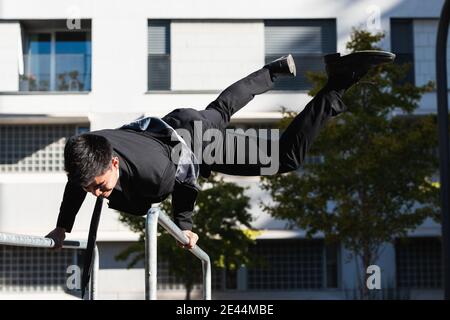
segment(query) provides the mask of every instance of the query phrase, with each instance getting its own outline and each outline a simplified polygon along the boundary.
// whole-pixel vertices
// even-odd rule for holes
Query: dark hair
[[[73,136],[69,138],[65,146],[64,153],[64,167],[70,181],[80,185],[84,187],[92,183],[95,177],[104,174],[110,166],[113,153],[112,147],[108,140],[101,136],[90,134],[82,134],[77,136]]]

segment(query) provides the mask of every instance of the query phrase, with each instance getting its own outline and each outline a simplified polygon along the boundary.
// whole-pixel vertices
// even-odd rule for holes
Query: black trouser
[[[205,110],[199,111],[190,108],[176,109],[162,119],[175,129],[186,129],[193,138],[191,146],[195,153],[194,140],[203,141],[200,136],[195,137],[194,121],[201,121],[202,127],[202,134],[208,129],[217,129],[224,132],[230,121],[231,116],[252,100],[255,95],[264,93],[273,87],[273,82],[267,69],[263,68],[255,72],[231,85],[220,94],[217,99],[210,103]],[[307,104],[303,111],[296,116],[279,138],[279,167],[276,173],[283,173],[298,169],[301,165],[309,148],[323,126],[330,117],[339,113],[346,109],[340,94],[335,91],[324,88]],[[224,158],[231,151],[237,156],[237,150],[230,150],[229,148],[236,148],[236,144],[231,145],[223,142],[223,159],[221,163],[204,164],[200,166],[202,176],[208,176],[210,171],[214,171],[232,175],[253,176],[261,175],[261,168],[268,167],[267,163],[261,163],[258,158],[256,163],[252,163],[249,158],[252,154],[247,147],[244,155],[245,159],[244,163],[231,163]],[[259,146],[263,144],[268,146],[268,153],[271,152],[270,141],[263,141],[265,137],[257,137]],[[202,149],[212,142],[202,141]]]

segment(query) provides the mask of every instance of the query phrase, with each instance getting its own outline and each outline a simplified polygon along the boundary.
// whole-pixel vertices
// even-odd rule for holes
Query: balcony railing
[[[91,87],[91,54],[57,54],[53,55],[49,54],[30,54],[24,56],[24,75],[19,76],[19,91],[23,92],[38,91],[79,92],[86,91],[90,91]]]

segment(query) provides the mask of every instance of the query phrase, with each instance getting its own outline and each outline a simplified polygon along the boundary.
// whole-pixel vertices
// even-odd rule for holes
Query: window
[[[440,240],[437,238],[409,238],[396,241],[396,264],[397,286],[401,288],[441,288],[443,279],[442,266],[442,249]]]
[[[86,30],[78,30],[72,31],[67,29],[62,21],[58,20],[51,22],[47,21],[41,22],[23,22],[25,35],[24,56],[24,75],[20,77],[19,87],[21,91],[91,91],[91,36],[90,27]],[[83,24],[87,25],[86,20]]]
[[[307,71],[317,72],[324,71],[323,55],[336,52],[336,23],[334,19],[325,20],[265,20],[265,62],[267,63],[289,53],[293,54],[297,69],[297,76],[293,79],[280,79],[275,85],[274,90],[307,90],[312,88],[306,76]]]
[[[64,168],[64,148],[67,138],[75,134],[86,131],[86,126],[70,125],[0,125],[0,173],[48,172],[63,172]]]
[[[391,19],[391,46],[392,50],[396,55],[395,64],[403,64],[407,63],[410,64],[410,68],[403,82],[415,83],[414,60],[414,47],[413,24],[413,20],[409,19]]]
[[[150,20],[148,23],[148,90],[171,90],[170,63],[170,21]]]
[[[253,253],[257,257],[263,260],[255,267],[248,268],[248,289],[259,290],[279,290],[310,289],[325,288],[329,287],[334,288],[338,286],[338,274],[337,247],[325,247],[323,240],[271,240],[259,241],[253,249]]]
[[[35,291],[67,291],[66,283],[69,276],[66,269],[71,265],[79,265],[79,257],[83,251],[68,249],[63,249],[60,251],[53,251],[41,248],[31,248],[8,246],[0,246],[0,292]]]

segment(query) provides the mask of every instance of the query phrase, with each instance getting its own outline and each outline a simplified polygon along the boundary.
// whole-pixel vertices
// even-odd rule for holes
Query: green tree
[[[326,242],[342,242],[362,264],[362,274],[366,274],[366,267],[377,262],[382,244],[406,235],[409,230],[413,230],[427,218],[437,215],[438,193],[431,180],[438,167],[436,154],[437,142],[436,119],[432,116],[412,116],[413,111],[417,108],[422,94],[432,89],[433,83],[418,87],[404,80],[410,65],[391,64],[379,66],[367,74],[361,82],[353,87],[343,96],[349,111],[330,120],[310,149],[309,154],[319,156],[323,159],[320,164],[305,164],[300,172],[262,178],[262,187],[270,192],[275,204],[263,204],[264,209],[274,217],[288,219],[294,225],[306,230],[309,236],[319,232],[324,232]],[[384,37],[382,33],[372,34],[363,30],[354,30],[346,48],[351,51],[380,49],[375,45]],[[313,95],[326,83],[326,74],[321,73],[308,75],[314,86],[309,95]],[[358,277],[362,297],[367,298],[369,294],[362,276]],[[289,114],[282,122],[282,126],[288,123],[293,115]]]
[[[199,236],[198,244],[210,256],[213,266],[217,268],[225,268],[229,270],[236,270],[240,265],[249,263],[249,246],[254,243],[251,237],[251,215],[249,211],[249,199],[244,193],[245,189],[233,183],[226,182],[215,174],[208,179],[200,179],[202,190],[198,196],[193,218],[194,222],[193,229]],[[185,285],[186,291],[186,299],[189,300],[194,284],[201,282],[201,269],[199,260],[186,250],[178,247],[173,237],[166,232],[163,228],[159,227],[160,235],[158,241],[158,254],[160,259],[169,262],[169,272]],[[145,218],[125,214],[121,214],[121,221],[128,225],[134,231],[140,234],[139,241],[133,244],[116,257],[120,260],[130,259],[129,268],[144,258]],[[170,199],[166,199],[159,207],[166,213],[171,211]]]

